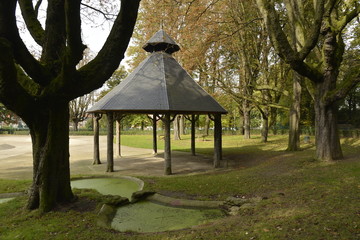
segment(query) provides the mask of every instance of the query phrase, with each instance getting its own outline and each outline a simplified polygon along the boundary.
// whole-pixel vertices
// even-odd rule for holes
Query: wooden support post
[[[93,121],[94,139],[94,150],[93,161],[93,165],[101,164],[100,158],[99,141],[99,121],[101,118],[101,114],[97,114],[96,112],[93,117]]]
[[[165,147],[164,150],[165,169],[165,175],[170,175],[172,174],[171,163],[171,139],[170,134],[171,136],[170,129],[170,124],[171,122],[170,117],[170,113],[166,113],[163,119],[165,131],[164,132]]]
[[[108,124],[107,142],[107,172],[113,172],[114,170],[113,150],[113,114],[112,112],[108,112],[107,115]]]
[[[157,116],[158,115],[154,114],[152,119],[153,129],[153,154],[156,155],[157,155]]]
[[[214,132],[214,168],[219,168],[220,166],[220,161],[222,158],[222,129],[221,118],[221,114],[214,114],[214,123],[215,127]]]
[[[192,114],[191,117],[191,150],[192,156],[195,156],[196,155],[195,150],[195,127],[196,119],[194,114]]]
[[[121,157],[121,118],[119,117],[117,117],[116,122],[116,155],[117,157]]]

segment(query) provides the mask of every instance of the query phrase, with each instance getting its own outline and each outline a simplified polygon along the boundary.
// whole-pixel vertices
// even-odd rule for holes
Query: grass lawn
[[[9,202],[0,204],[0,239],[168,239],[302,239],[327,239],[355,240],[360,238],[360,139],[343,139],[342,143],[345,159],[331,164],[313,160],[314,148],[312,144],[303,145],[304,150],[295,153],[285,151],[287,140],[286,136],[271,136],[268,144],[260,143],[260,137],[255,137],[250,140],[243,140],[241,136],[225,136],[223,140],[224,161],[238,161],[234,168],[223,169],[210,173],[194,175],[157,177],[139,177],[145,181],[145,189],[183,198],[225,200],[229,195],[243,198],[262,197],[261,202],[255,206],[245,209],[237,216],[226,217],[213,223],[186,230],[153,234],[122,233],[96,226],[96,219],[102,197],[94,191],[78,191],[79,200],[74,205],[62,207],[41,217],[36,211],[23,210],[27,198],[19,197]],[[131,146],[151,148],[151,136],[123,136],[122,143]],[[0,193],[23,190],[30,182],[24,181],[0,180]],[[196,141],[197,153],[212,154],[212,142],[209,137],[208,141]],[[187,135],[184,140],[171,142],[173,150],[189,151],[190,142]]]

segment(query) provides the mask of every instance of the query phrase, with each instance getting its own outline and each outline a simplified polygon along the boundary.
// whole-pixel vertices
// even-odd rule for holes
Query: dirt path
[[[101,160],[103,164],[99,165],[92,165],[93,159],[93,136],[70,136],[70,164],[71,174],[76,175],[80,174],[85,175],[91,174],[108,175],[114,176],[119,175],[142,176],[146,175],[157,176],[162,176],[164,163],[163,154],[160,150],[158,155],[154,157],[151,149],[141,149],[122,146],[122,158],[114,158],[114,173],[106,173],[106,136],[100,136],[100,152]],[[31,136],[4,135],[0,135],[0,178],[13,179],[32,179],[32,157]],[[174,174],[198,173],[212,170],[212,160],[211,156],[191,156],[190,153],[172,152],[172,165]]]

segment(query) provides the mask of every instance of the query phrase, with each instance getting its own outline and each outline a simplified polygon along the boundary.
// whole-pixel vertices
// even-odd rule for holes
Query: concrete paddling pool
[[[141,190],[143,187],[143,182],[139,179],[131,177],[125,177],[113,178],[90,178],[75,180],[71,181],[72,188],[88,188],[97,190],[100,193],[104,195],[110,194],[111,195],[116,195],[128,198],[130,200],[132,193]]]
[[[4,203],[13,199],[14,198],[1,198],[0,200],[0,204],[3,203]]]
[[[192,201],[196,203],[188,205],[185,199],[184,201],[174,199],[170,200],[167,198],[163,201],[164,198],[157,194],[154,194],[158,196],[147,198],[150,200],[144,200],[117,208],[111,223],[111,227],[119,231],[150,232],[156,232],[176,230],[188,228],[209,222],[224,216],[223,212],[218,208],[216,208],[216,204],[209,208],[202,204],[196,204],[197,201]],[[143,189],[143,182],[136,178],[126,177],[120,178],[94,178],[75,180],[71,182],[72,188],[89,188],[97,190],[102,194],[118,195],[130,199],[133,192],[136,192]],[[184,206],[181,204],[185,202]],[[172,206],[165,206],[167,205],[174,205]]]

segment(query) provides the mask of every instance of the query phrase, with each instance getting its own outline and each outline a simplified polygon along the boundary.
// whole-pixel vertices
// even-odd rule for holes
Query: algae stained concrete
[[[138,182],[131,179],[125,178],[91,178],[85,179],[75,180],[71,181],[72,188],[78,188],[80,189],[85,188],[89,188],[97,190],[100,193],[104,195],[116,195],[130,199],[131,199],[132,193],[138,191],[142,189],[142,185]]]
[[[119,208],[118,209],[112,222],[111,227],[119,231],[151,232],[158,232],[183,229],[207,223],[216,219],[223,217],[223,214],[220,209],[199,209],[177,208],[157,204],[147,201],[143,201],[134,204],[130,204]]]

